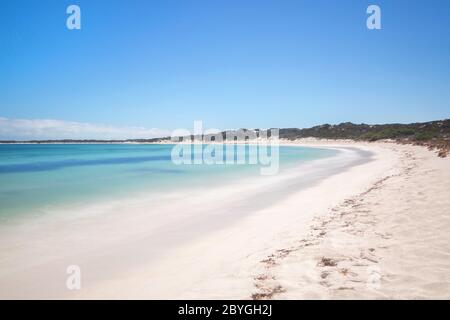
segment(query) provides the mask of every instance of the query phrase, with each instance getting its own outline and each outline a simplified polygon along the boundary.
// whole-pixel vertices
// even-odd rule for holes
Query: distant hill
[[[450,152],[450,118],[446,120],[406,124],[388,124],[378,125],[356,124],[348,122],[335,125],[331,125],[327,124],[305,129],[287,128],[289,129],[280,129],[280,138],[283,139],[293,140],[311,137],[323,139],[348,139],[364,141],[390,140],[394,140],[400,143],[408,143],[427,146],[430,149],[438,149],[438,155],[445,158]]]
[[[279,130],[280,139],[294,140],[304,138],[335,139],[348,139],[364,141],[373,141],[390,139],[402,143],[410,143],[428,146],[430,148],[436,148],[440,150],[439,155],[446,156],[450,151],[450,119],[445,120],[406,124],[381,124],[377,125],[361,124],[355,124],[350,122],[342,123],[335,125],[326,124],[303,129],[297,128],[284,128]],[[0,141],[0,143],[84,143],[155,143],[170,140],[170,136],[161,138],[145,139],[111,140],[42,140],[20,141]],[[255,130],[259,136],[260,129]],[[221,133],[225,137],[226,133],[225,131]]]
[[[298,129],[294,128],[280,129],[280,138],[292,140],[302,138],[312,137],[330,139],[348,139],[374,141],[385,139],[395,139],[393,140],[404,139],[414,141],[426,141],[436,139],[450,139],[450,119],[446,120],[426,122],[422,123],[402,124],[385,124],[379,125],[355,124],[348,122],[335,125],[326,124],[305,129]]]

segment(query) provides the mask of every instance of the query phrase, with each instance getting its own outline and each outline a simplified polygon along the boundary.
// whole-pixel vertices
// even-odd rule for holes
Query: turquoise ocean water
[[[236,181],[241,177],[260,176],[260,165],[243,164],[239,165],[175,165],[171,160],[172,145],[104,144],[20,144],[16,145],[0,145],[0,220],[8,219],[17,215],[42,213],[49,209],[64,205],[89,203],[101,200],[124,198],[143,193],[174,191],[205,185]],[[337,151],[326,149],[295,147],[280,147],[280,172],[303,162],[333,156]],[[250,150],[246,146],[245,151],[248,156]]]

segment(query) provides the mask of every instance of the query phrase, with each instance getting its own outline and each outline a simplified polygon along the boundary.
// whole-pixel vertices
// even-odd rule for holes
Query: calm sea
[[[243,177],[260,176],[260,165],[243,164],[239,165],[176,165],[171,160],[172,145],[99,144],[49,144],[45,145],[21,144],[19,145],[0,145],[0,216],[1,220],[24,214],[42,214],[51,209],[72,204],[83,204],[103,200],[124,198],[143,193],[168,192],[177,192],[196,187],[236,181]],[[298,147],[280,147],[280,172],[303,162],[332,156],[338,152],[334,150]],[[245,153],[250,152],[247,146]]]

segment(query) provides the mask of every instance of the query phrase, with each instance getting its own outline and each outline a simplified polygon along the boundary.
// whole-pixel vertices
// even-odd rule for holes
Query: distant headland
[[[312,128],[283,128],[279,129],[279,138],[287,140],[295,140],[307,138],[328,139],[347,139],[359,141],[368,141],[391,140],[400,143],[408,143],[427,146],[431,149],[439,149],[439,155],[444,157],[450,153],[450,119],[406,124],[392,123],[394,124],[377,124],[373,125],[365,124],[356,124],[349,122],[341,123],[336,125],[326,124],[310,127]],[[79,139],[31,140],[22,141],[18,140],[0,140],[0,144],[17,144],[21,143],[32,144],[88,144],[111,143],[156,143],[167,142],[172,138],[168,137],[159,137],[161,138],[141,139],[107,140],[89,139],[77,140]],[[221,132],[224,138],[227,133],[233,132],[233,130]],[[260,131],[259,129],[255,129],[257,136]]]

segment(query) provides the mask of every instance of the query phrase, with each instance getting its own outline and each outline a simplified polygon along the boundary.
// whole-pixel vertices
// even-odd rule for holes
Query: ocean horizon
[[[299,305],[279,306],[271,300],[450,299],[450,1],[308,1],[304,0],[228,1],[104,1],[3,1],[2,5],[0,65],[0,299],[49,300],[156,300],[149,312],[188,319],[240,317],[272,318],[303,311]]]

